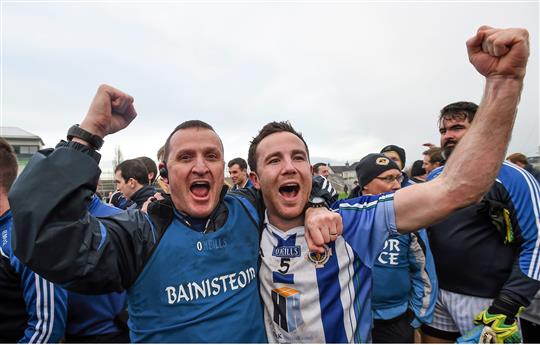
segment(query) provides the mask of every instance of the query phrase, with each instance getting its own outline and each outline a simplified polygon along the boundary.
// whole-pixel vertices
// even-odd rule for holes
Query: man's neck
[[[304,214],[303,214],[299,217],[292,219],[284,219],[278,216],[268,213],[268,220],[270,224],[279,230],[283,232],[287,232],[287,231],[297,227],[305,225],[304,224]]]
[[[0,216],[4,214],[10,209],[9,202],[7,196],[8,195],[4,193],[0,193]]]

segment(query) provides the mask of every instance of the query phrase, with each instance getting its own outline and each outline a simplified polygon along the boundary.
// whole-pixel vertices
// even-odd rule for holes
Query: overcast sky
[[[275,120],[288,120],[303,133],[310,147],[312,160],[324,160],[337,163],[352,162],[391,143],[406,148],[409,163],[420,158],[424,142],[439,143],[436,121],[440,107],[458,100],[481,101],[484,80],[468,62],[465,43],[482,23],[498,27],[526,27],[531,34],[531,56],[510,150],[534,155],[539,147],[539,2],[448,2],[268,1],[86,2],[2,2],[1,125],[19,127],[42,137],[47,147],[55,145],[71,125],[81,121],[99,84],[108,83],[134,96],[138,117],[125,131],[104,138],[102,169],[109,169],[115,146],[120,146],[125,159],[145,155],[155,159],[156,152],[176,125],[187,119],[201,119],[211,124],[224,140],[226,161],[237,156],[246,158],[249,141],[265,123]]]

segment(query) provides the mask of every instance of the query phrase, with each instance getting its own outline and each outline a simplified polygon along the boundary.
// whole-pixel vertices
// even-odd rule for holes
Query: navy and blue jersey
[[[0,342],[41,343],[53,343],[58,342],[63,338],[65,328],[67,307],[67,294],[65,290],[42,278],[20,262],[18,258],[14,255],[11,247],[12,217],[11,211],[7,211],[4,215],[0,216],[0,232],[2,240],[0,251],[1,259],[0,270],[0,291],[3,291],[0,300]]]
[[[540,187],[534,177],[524,170],[508,162],[504,162],[492,187],[486,194],[481,202],[457,211],[444,220],[429,227],[430,243],[435,260],[440,287],[453,292],[488,298],[494,298],[501,294],[507,295],[521,305],[527,305],[538,289],[538,282],[540,275]],[[491,211],[496,204],[502,205],[511,224],[501,232],[494,224]],[[442,172],[443,166],[431,172],[427,179],[435,178]]]

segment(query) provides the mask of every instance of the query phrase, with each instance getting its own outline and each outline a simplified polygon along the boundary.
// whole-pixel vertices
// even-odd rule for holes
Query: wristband
[[[67,138],[70,142],[74,137],[81,139],[85,141],[95,150],[99,150],[102,146],[104,142],[102,138],[87,131],[83,129],[77,124],[70,127],[67,134]]]

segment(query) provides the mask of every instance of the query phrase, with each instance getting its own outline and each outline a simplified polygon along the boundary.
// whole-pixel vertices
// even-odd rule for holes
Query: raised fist
[[[114,133],[128,126],[129,124],[137,115],[133,105],[133,98],[127,94],[110,86],[104,84],[99,87],[86,116],[80,125],[80,127],[102,138],[109,134]]]
[[[487,78],[495,78],[499,77],[519,79],[523,79],[525,75],[526,66],[529,54],[529,35],[527,30],[514,28],[508,29],[498,29],[487,26],[482,26],[478,30],[476,35],[467,41],[467,48],[470,61],[478,71]]]

